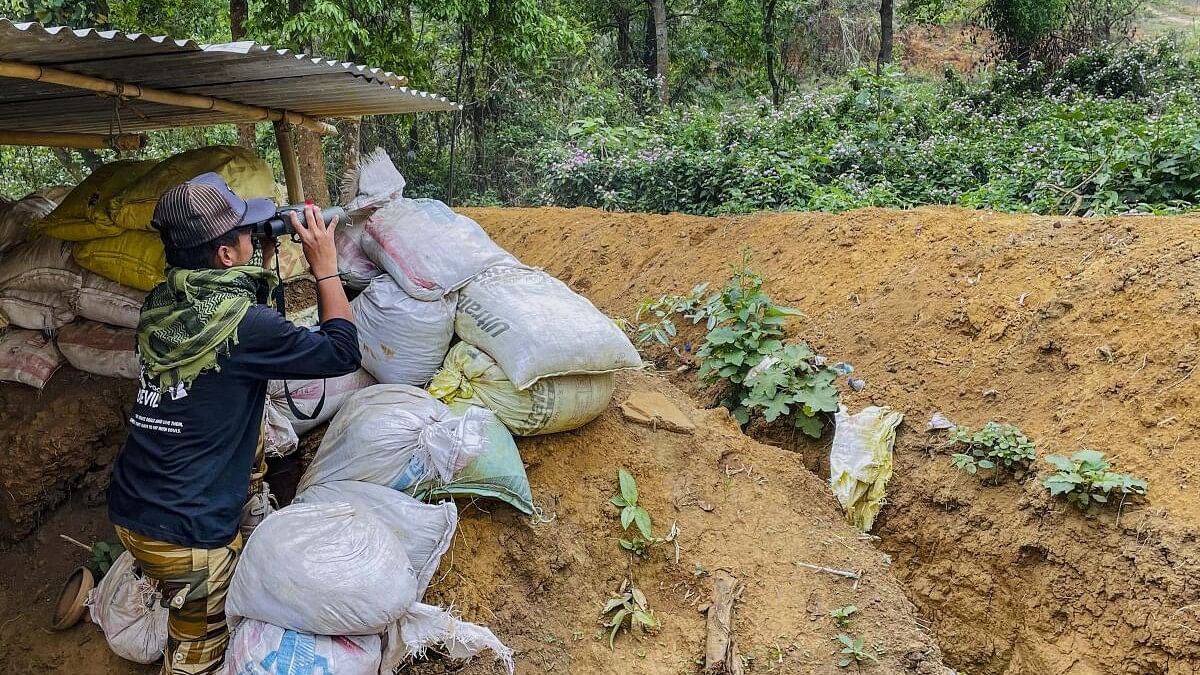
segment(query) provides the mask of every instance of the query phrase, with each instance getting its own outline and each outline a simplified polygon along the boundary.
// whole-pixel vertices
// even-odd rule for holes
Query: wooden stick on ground
[[[743,675],[742,659],[738,655],[733,633],[733,606],[742,589],[737,579],[727,574],[719,573],[715,577],[712,602],[707,612],[707,637],[705,655],[705,674]]]

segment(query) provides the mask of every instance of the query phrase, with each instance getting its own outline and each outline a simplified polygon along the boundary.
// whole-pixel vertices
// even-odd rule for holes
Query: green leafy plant
[[[952,454],[952,465],[973,475],[981,469],[1014,471],[1028,466],[1036,457],[1035,444],[1013,425],[988,422],[979,430],[973,431],[965,427],[958,427],[950,436],[951,441],[963,447],[965,452]]]
[[[1043,483],[1052,496],[1064,496],[1070,502],[1084,509],[1093,502],[1108,503],[1110,494],[1131,495],[1145,495],[1148,490],[1148,481],[1127,474],[1110,471],[1111,466],[1102,452],[1091,449],[1083,449],[1069,458],[1059,455],[1049,455],[1045,459],[1059,470],[1045,479]]]
[[[621,538],[619,542],[621,547],[641,557],[645,557],[651,545],[664,541],[653,536],[650,514],[638,504],[639,495],[636,481],[626,469],[621,468],[618,473],[618,477],[620,493],[610,498],[610,503],[620,508],[620,518],[622,529],[627,532],[631,525],[635,525],[638,534],[628,538]]]
[[[876,655],[865,647],[865,642],[863,638],[856,638],[843,633],[838,635],[836,639],[844,646],[840,652],[841,657],[838,663],[839,667],[847,667],[852,663],[862,663],[868,661],[878,664],[878,659]]]
[[[614,641],[617,634],[622,628],[631,631],[637,628],[644,634],[655,631],[659,626],[659,622],[648,607],[647,599],[642,591],[626,580],[619,595],[609,599],[601,612],[601,617],[609,617],[604,626],[611,629],[609,633],[610,650],[614,648]]]
[[[789,416],[795,428],[812,437],[820,438],[824,424],[820,413],[833,413],[838,409],[839,393],[833,383],[837,377],[836,371],[823,365],[816,355],[803,343],[789,344],[760,362],[746,377],[745,384],[748,388],[740,406],[749,413],[759,412],[767,422],[773,422],[782,416]]]
[[[858,612],[858,608],[854,605],[849,605],[836,608],[830,611],[830,615],[838,626],[844,628],[849,622],[851,617]]]
[[[636,342],[641,345],[653,340],[667,346],[676,336],[678,332],[672,317],[679,316],[692,320],[692,324],[707,321],[711,330],[716,318],[709,313],[709,304],[703,300],[709,283],[701,283],[692,288],[687,295],[663,295],[656,298],[646,298],[638,305],[634,320],[638,322],[636,333]]]
[[[120,541],[115,540],[111,541],[100,541],[93,544],[91,548],[91,568],[96,574],[97,578],[101,578],[108,573],[115,561],[126,550]]]

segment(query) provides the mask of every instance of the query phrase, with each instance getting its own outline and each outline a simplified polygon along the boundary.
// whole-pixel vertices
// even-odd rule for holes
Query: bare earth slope
[[[1200,349],[1200,219],[1141,217],[1086,219],[1000,214],[959,209],[925,208],[906,212],[872,209],[840,214],[767,214],[730,218],[617,214],[585,209],[475,209],[466,211],[526,263],[544,266],[612,314],[631,318],[640,297],[687,290],[698,281],[723,281],[742,246],[749,246],[774,298],[808,314],[791,329],[832,358],[852,361],[869,386],[846,398],[849,408],[885,403],[908,414],[897,444],[897,471],[879,533],[917,607],[932,620],[948,664],[973,674],[1200,673],[1200,574],[1195,523],[1200,510],[1200,444],[1197,440]],[[1124,470],[1150,479],[1151,495],[1144,503],[1087,515],[1048,500],[1036,479],[987,486],[950,468],[942,440],[924,434],[924,422],[938,409],[962,424],[977,425],[995,418],[1016,423],[1038,442],[1039,454],[1070,453],[1087,445],[1104,451]],[[798,445],[812,468],[820,467],[827,445]]]

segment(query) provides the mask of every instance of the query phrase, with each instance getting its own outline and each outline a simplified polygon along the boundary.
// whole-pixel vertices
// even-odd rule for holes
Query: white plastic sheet
[[[463,286],[482,271],[494,265],[520,265],[513,256],[493,242],[487,234],[475,221],[456,213],[440,201],[429,199],[401,199],[391,200],[372,215],[365,225],[365,235],[361,241],[363,250],[411,296],[419,300],[434,301]]]
[[[449,347],[454,332],[456,296],[451,294],[444,298],[425,301],[411,298],[390,276],[377,277],[352,303],[363,367],[381,383],[425,386],[440,367]]]
[[[167,644],[168,630],[168,610],[160,605],[161,596],[152,583],[134,571],[135,559],[129,552],[123,552],[114,562],[108,572],[88,595],[87,602],[92,623],[100,626],[112,651],[122,658],[139,663],[153,663],[162,657]]]
[[[473,407],[462,415],[456,415],[445,405],[423,390],[405,385],[375,385],[355,393],[332,421],[313,460],[300,481],[299,492],[315,484],[341,480],[359,480],[402,490],[428,479],[446,482],[486,449],[486,426],[494,416],[490,411]]]
[[[461,339],[478,347],[491,356],[518,389],[527,389],[542,378],[567,375],[607,373],[641,366],[640,356],[622,330],[590,302],[544,271],[518,267],[494,267],[481,274],[460,291],[455,329]]]
[[[890,479],[893,469],[892,451],[896,429],[903,419],[903,413],[884,407],[870,406],[851,416],[843,405],[835,415],[835,433],[830,455],[831,487],[846,513],[848,521],[863,532],[869,532],[883,503],[886,483]]]
[[[230,585],[225,612],[231,616],[255,619],[298,632],[325,635],[379,635],[400,618],[417,599],[417,580],[401,542],[381,521],[344,503],[326,504],[292,504],[266,517],[248,540]]]

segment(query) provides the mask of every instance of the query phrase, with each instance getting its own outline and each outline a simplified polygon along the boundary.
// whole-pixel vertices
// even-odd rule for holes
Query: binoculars
[[[294,235],[294,228],[289,214],[294,211],[302,222],[304,218],[303,210],[306,207],[302,204],[279,207],[274,216],[250,226],[252,234],[256,236],[269,236],[275,238],[279,238],[285,235]],[[343,208],[335,206],[321,209],[320,216],[327,227],[336,216],[341,224],[348,222],[348,216]]]

